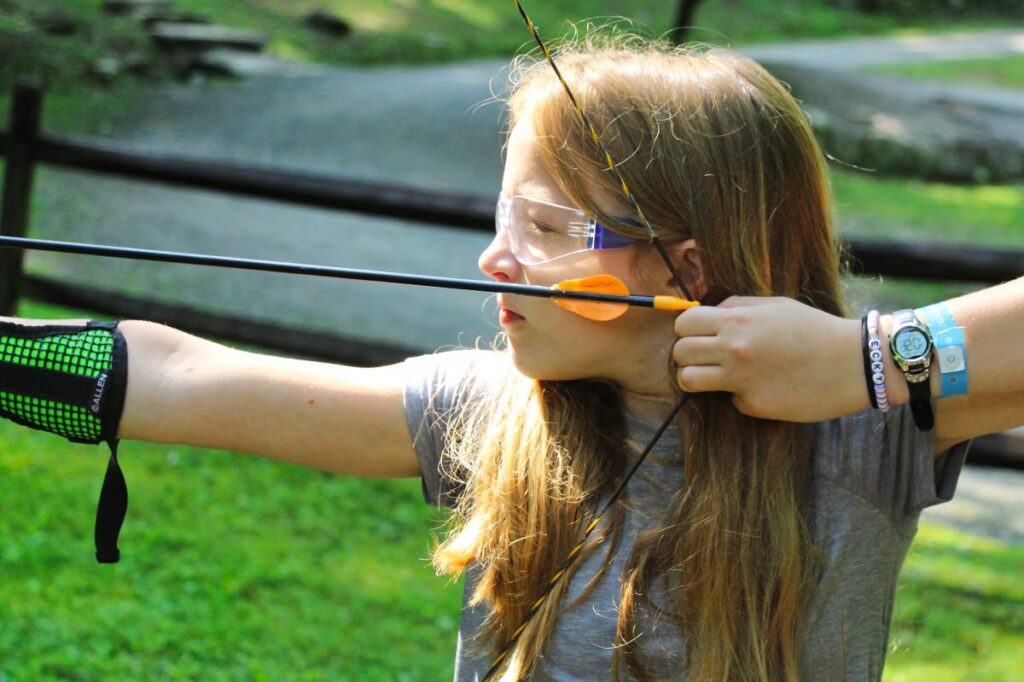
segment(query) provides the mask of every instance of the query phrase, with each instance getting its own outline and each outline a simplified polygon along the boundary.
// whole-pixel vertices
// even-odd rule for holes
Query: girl
[[[1024,424],[1024,349],[1010,341],[1024,336],[1022,279],[920,312],[846,319],[822,154],[789,91],[758,65],[730,51],[674,49],[637,40],[583,41],[562,48],[556,61],[660,239],[685,288],[706,304],[677,316],[637,308],[610,322],[592,322],[540,299],[499,295],[504,350],[437,353],[383,368],[363,369],[270,357],[227,348],[157,324],[130,320],[118,325],[129,351],[122,411],[102,417],[120,438],[223,448],[360,477],[421,476],[427,502],[453,507],[451,528],[432,556],[438,571],[467,576],[456,664],[456,680],[482,680],[494,665],[501,679],[861,680],[881,677],[897,576],[923,508],[951,498],[971,437]],[[633,291],[679,295],[678,279],[655,247],[550,68],[519,62],[508,106],[510,130],[494,240],[479,258],[480,270],[497,281],[546,285],[599,273],[616,274]],[[961,328],[959,352],[970,359],[970,394],[939,401],[957,369],[926,368],[942,327]],[[599,509],[649,444],[654,447],[546,599],[539,600]],[[42,322],[21,320],[0,330],[11,340]],[[677,404],[681,389],[689,395],[664,434],[656,429]],[[928,326],[932,314],[950,318]]]

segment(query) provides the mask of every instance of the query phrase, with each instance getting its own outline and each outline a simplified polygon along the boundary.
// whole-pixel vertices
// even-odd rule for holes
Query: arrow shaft
[[[548,298],[561,298],[649,307],[654,307],[654,297],[639,295],[616,295],[558,290],[541,286],[491,282],[459,278],[431,276],[276,261],[104,245],[0,236],[0,247],[150,261],[175,263],[326,277],[353,280],[392,283],[428,287],[512,294]]]

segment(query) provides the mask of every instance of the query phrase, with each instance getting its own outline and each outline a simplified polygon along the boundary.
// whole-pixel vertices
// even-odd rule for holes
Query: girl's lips
[[[523,316],[505,307],[501,307],[499,311],[499,323],[504,326],[526,319]]]

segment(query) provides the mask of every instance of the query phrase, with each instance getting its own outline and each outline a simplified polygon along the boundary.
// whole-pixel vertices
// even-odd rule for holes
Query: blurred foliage
[[[192,0],[173,0],[174,9],[207,17],[213,22],[260,31],[269,37],[268,52],[282,57],[313,62],[369,64],[424,63],[477,58],[504,58],[534,46],[510,0]],[[45,124],[48,130],[99,133],[114,128],[142,84],[168,78],[171,74],[139,24],[128,17],[109,17],[101,11],[102,0],[0,0],[0,126],[6,126],[11,86],[17,76],[35,76],[49,85]],[[822,38],[866,34],[936,32],[1005,25],[1006,21],[972,9],[956,22],[930,11],[911,16],[863,13],[847,3],[830,0],[709,0],[702,4],[689,39],[703,42],[737,44],[805,38]],[[633,30],[646,35],[662,35],[670,29],[677,4],[654,0],[564,0],[526,5],[546,38],[572,33],[574,22],[611,21],[611,17],[629,17]],[[325,36],[307,26],[304,18],[314,8],[332,12],[350,24],[353,33],[343,40]]]
[[[508,57],[523,45],[532,45],[517,13],[509,0],[183,0],[173,0],[174,9],[204,16],[215,22],[262,31],[270,37],[269,51],[284,57],[330,63],[419,63],[483,57]],[[142,27],[128,17],[110,17],[101,12],[102,0],[3,0],[0,4],[0,86],[9,83],[13,73],[41,73],[57,86],[77,82],[105,83],[112,78],[98,62],[107,56],[125,61],[125,71],[153,77],[161,69]],[[789,39],[920,30],[939,31],[999,23],[1000,19],[987,11],[976,11],[974,2],[964,9],[957,25],[951,26],[946,17],[931,11],[867,14],[841,2],[825,0],[711,0],[700,7],[692,39],[709,42],[745,43]],[[546,38],[572,32],[570,21],[583,21],[591,17],[627,16],[636,22],[636,31],[660,35],[671,29],[677,3],[658,0],[565,0],[526,5]],[[314,9],[328,10],[348,22],[353,32],[345,39],[331,38],[309,28],[303,19]]]
[[[83,84],[102,85],[117,76],[105,72],[104,59],[115,58],[130,65],[140,75],[146,75],[146,65],[151,63],[153,47],[141,26],[127,17],[108,17],[100,12],[101,0],[4,0],[0,5],[0,83],[7,89],[16,76],[34,77],[52,88],[63,89]]]

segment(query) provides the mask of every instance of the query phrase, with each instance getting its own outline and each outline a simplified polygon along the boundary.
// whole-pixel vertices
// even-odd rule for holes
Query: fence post
[[[35,148],[40,126],[42,90],[38,82],[22,80],[16,84],[11,105],[8,152],[5,167],[2,204],[0,208],[0,234],[7,236],[25,237],[27,233],[35,159]],[[0,249],[0,315],[15,315],[23,269],[24,251],[11,249]]]

